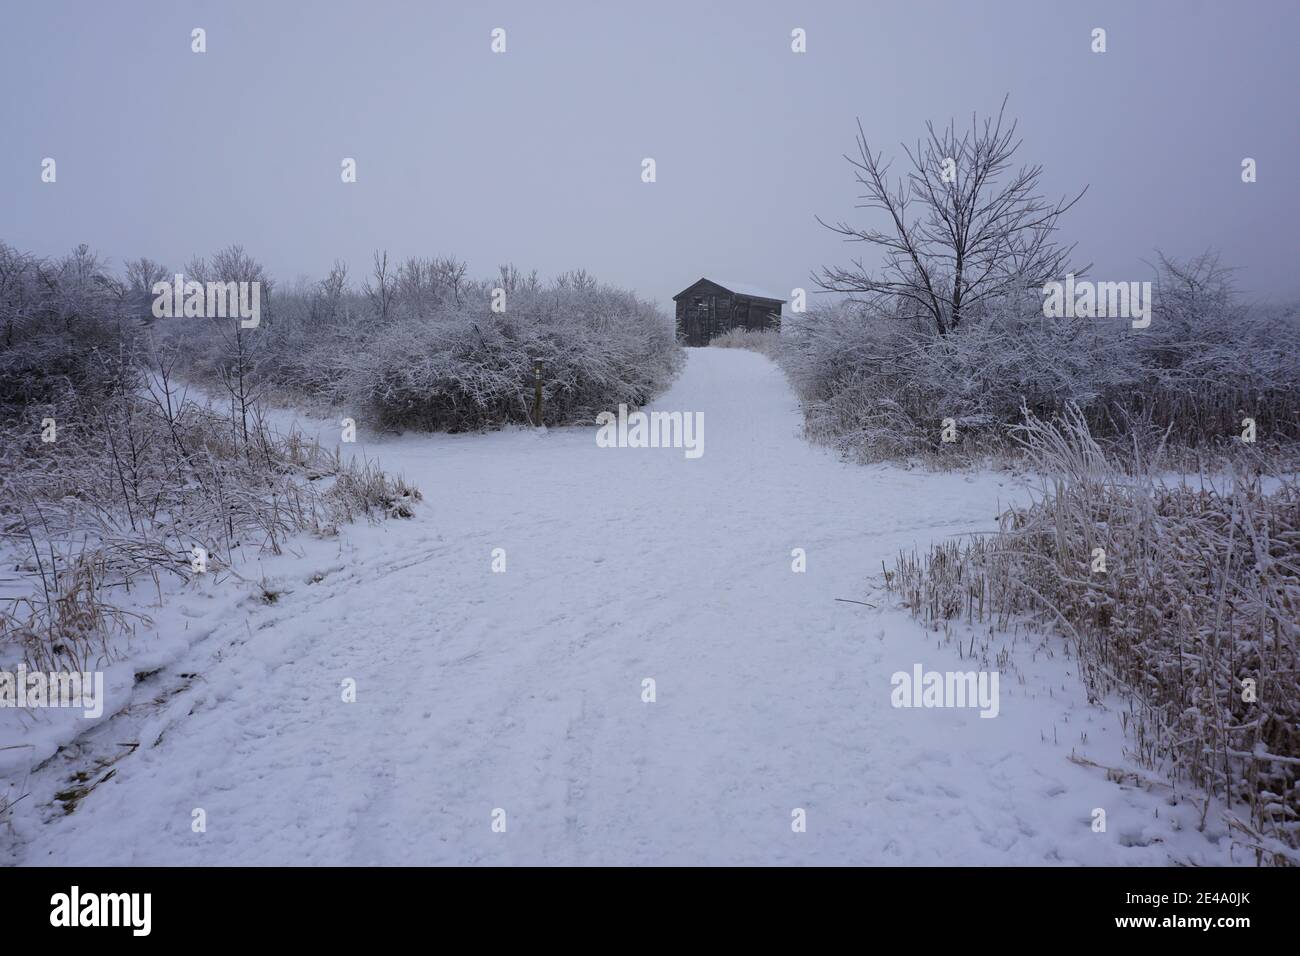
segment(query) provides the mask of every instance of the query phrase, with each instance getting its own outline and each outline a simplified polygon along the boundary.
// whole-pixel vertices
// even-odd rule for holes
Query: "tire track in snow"
[[[889,706],[889,675],[917,660],[936,668],[968,669],[969,662],[899,612],[846,605],[899,549],[991,526],[997,506],[1024,493],[1007,475],[968,476],[849,465],[801,441],[795,400],[772,364],[750,352],[694,349],[682,378],[654,407],[706,415],[705,455],[693,461],[670,449],[597,449],[591,428],[465,436],[406,436],[357,449],[421,486],[427,498],[412,521],[343,529],[344,555],[310,554],[291,574],[344,564],[315,585],[298,587],[275,608],[244,607],[255,640],[238,639],[244,620],[224,624],[201,647],[203,677],[172,715],[161,745],[128,760],[70,816],[40,826],[27,847],[28,860],[73,863],[1147,863],[1168,861],[1165,847],[1096,839],[1087,826],[1087,810],[1105,801],[1124,830],[1175,841],[1150,794],[1123,793],[1065,760],[1074,744],[1052,740],[1055,727],[1083,728],[1113,762],[1123,741],[1074,685],[1063,660],[1017,651],[1029,683],[1008,687],[1000,720],[983,721],[971,712],[896,710]],[[1180,842],[1182,857],[1222,863],[1222,854],[1196,834]],[[201,799],[210,809],[207,835],[188,833],[188,809]],[[358,703],[340,704],[337,685],[344,675],[358,680]],[[790,832],[793,807],[808,809],[808,833]],[[793,547],[808,549],[808,572],[790,572]],[[489,571],[495,546],[509,553],[506,574]],[[507,834],[490,831],[492,808],[507,810]],[[657,680],[657,702],[639,699],[644,677]]]

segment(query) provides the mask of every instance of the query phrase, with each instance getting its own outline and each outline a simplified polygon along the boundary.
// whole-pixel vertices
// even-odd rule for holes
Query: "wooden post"
[[[535,427],[541,427],[543,423],[542,418],[543,403],[542,382],[542,365],[540,361],[535,361],[534,366],[535,384],[534,407],[533,413]]]

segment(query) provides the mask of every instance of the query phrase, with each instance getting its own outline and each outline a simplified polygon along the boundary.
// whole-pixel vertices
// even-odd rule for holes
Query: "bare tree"
[[[134,317],[147,323],[153,320],[152,307],[154,285],[169,279],[167,267],[146,257],[125,262],[125,295],[129,312]]]
[[[1231,319],[1238,290],[1234,282],[1235,269],[1222,264],[1219,252],[1207,250],[1187,260],[1172,259],[1160,250],[1156,250],[1157,263],[1153,264],[1156,271],[1156,296],[1160,304],[1162,320],[1176,324],[1180,334],[1189,334],[1195,325],[1211,318]]]
[[[858,121],[858,157],[846,156],[865,191],[856,208],[882,211],[889,221],[884,229],[862,229],[843,222],[821,223],[851,241],[865,242],[882,250],[883,262],[874,274],[858,259],[849,267],[827,267],[814,277],[821,289],[893,300],[900,315],[929,321],[941,336],[955,330],[978,304],[999,295],[1040,286],[1063,273],[1074,247],[1061,247],[1053,240],[1059,218],[1085,194],[1087,186],[1072,199],[1049,203],[1038,194],[1041,165],[1023,166],[1007,175],[1022,140],[1015,139],[1016,122],[1004,123],[1005,98],[996,119],[972,120],[970,129],[958,136],[954,122],[940,131],[927,122],[927,137],[913,149],[903,146],[912,168],[894,183],[880,153],[873,153]]]
[[[231,397],[232,422],[246,449],[249,441],[249,415],[257,400],[254,371],[266,331],[255,333],[244,328],[242,321],[210,316],[209,320],[215,323],[222,341],[220,373],[224,384]],[[272,283],[266,276],[262,265],[245,252],[242,246],[235,244],[215,253],[210,263],[202,258],[193,259],[186,269],[186,278],[201,282],[215,281],[223,283],[238,282],[257,283],[262,298],[261,313],[269,325]]]
[[[434,260],[434,268],[442,284],[451,291],[456,305],[460,306],[462,302],[462,289],[468,269],[467,265],[453,256],[447,256]]]
[[[344,261],[336,259],[328,275],[318,283],[311,306],[311,312],[313,320],[322,319],[331,323],[338,320],[341,303],[348,291],[348,283],[347,279],[348,267]]]
[[[363,284],[363,291],[371,300],[381,320],[387,320],[396,294],[396,283],[389,269],[387,252],[375,251],[373,259],[373,270],[374,286],[368,281]]]
[[[22,253],[0,241],[0,320],[3,324],[3,339],[0,345],[7,350],[15,344],[15,331],[18,325],[24,322],[32,309],[32,279],[36,265],[35,259],[30,254]]]
[[[509,293],[514,292],[524,281],[522,274],[514,264],[506,264],[498,267],[500,287]]]

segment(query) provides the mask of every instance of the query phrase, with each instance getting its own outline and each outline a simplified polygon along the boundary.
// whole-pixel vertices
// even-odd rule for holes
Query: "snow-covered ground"
[[[338,541],[299,541],[300,551],[240,571],[251,582],[196,585],[152,611],[171,662],[130,689],[131,705],[27,776],[9,759],[9,776],[31,794],[15,808],[9,851],[22,864],[1142,864],[1233,862],[1216,811],[1198,832],[1199,809],[1181,793],[1108,780],[1104,770],[1070,761],[1072,753],[1107,767],[1128,768],[1117,711],[1088,704],[1062,641],[1023,634],[985,636],[991,658],[1005,647],[999,716],[984,720],[975,709],[893,708],[890,679],[897,670],[973,670],[964,631],[948,641],[918,624],[877,586],[882,561],[941,537],[991,528],[999,506],[1028,496],[1028,484],[1010,473],[951,474],[847,464],[802,440],[796,402],[774,365],[750,351],[694,349],[681,379],[652,408],[705,413],[705,454],[694,461],[675,449],[597,448],[594,427],[364,441],[357,448],[418,484],[426,498],[415,519],[345,528]],[[12,711],[0,722],[0,746],[23,741]],[[68,814],[54,794],[93,783]],[[252,583],[263,574],[278,599],[266,603]],[[805,549],[807,572],[792,572],[793,548]],[[1106,832],[1093,832],[1094,808],[1106,810]],[[795,809],[806,811],[806,833],[791,829]],[[505,549],[506,572],[492,571],[495,548]],[[356,702],[342,700],[345,680],[356,680]],[[656,701],[643,702],[644,679],[654,679]],[[504,810],[505,833],[492,829],[496,809]],[[207,832],[191,828],[201,807]]]

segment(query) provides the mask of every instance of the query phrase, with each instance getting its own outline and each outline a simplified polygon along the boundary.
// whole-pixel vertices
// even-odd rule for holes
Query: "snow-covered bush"
[[[566,273],[549,284],[506,267],[495,281],[468,281],[456,260],[410,260],[391,271],[385,258],[377,258],[374,274],[359,293],[349,289],[340,266],[320,285],[277,292],[273,314],[258,332],[249,362],[250,376],[259,392],[327,403],[386,428],[458,431],[494,428],[511,423],[556,425],[592,421],[601,410],[646,403],[671,380],[684,360],[667,317],[631,293],[599,284],[584,273]],[[176,319],[168,326],[187,356],[186,375],[211,378],[211,357],[219,345],[208,331]],[[534,422],[538,373],[542,386],[542,421]]]
[[[811,311],[785,329],[781,359],[804,403],[809,435],[867,460],[943,450],[940,423],[953,419],[960,441],[949,449],[970,454],[1005,441],[1006,429],[1019,421],[1022,406],[1047,419],[1077,405],[1097,438],[1166,440],[1182,446],[1225,446],[1241,435],[1244,418],[1254,418],[1259,442],[1272,443],[1300,441],[1300,313],[1295,309],[1248,307],[1238,302],[1215,259],[1204,257],[1185,265],[1162,259],[1150,328],[1134,330],[1126,319],[1044,318],[1040,297],[1004,298],[969,316],[962,329],[944,336],[871,307],[844,303]]]
[[[1055,422],[1029,417],[1017,433],[1037,471],[1051,483],[1037,504],[1004,512],[997,535],[935,545],[925,557],[903,556],[885,579],[917,616],[934,625],[964,619],[972,626],[1008,629],[1030,615],[1040,627],[1061,632],[1070,640],[1093,699],[1118,691],[1135,702],[1125,716],[1135,757],[1224,799],[1232,829],[1260,862],[1300,865],[1300,674],[1294,665],[1300,650],[1300,485],[1289,472],[1272,475],[1265,458],[1243,463],[1221,487],[1168,486],[1158,481],[1158,458],[1137,469],[1115,467],[1094,440],[1080,411],[1071,407]]]
[[[36,670],[78,669],[109,654],[110,637],[141,622],[118,609],[115,595],[129,592],[139,577],[156,583],[160,578],[189,579],[194,547],[203,548],[211,571],[220,572],[241,549],[279,553],[287,537],[301,532],[333,536],[340,524],[360,518],[407,517],[420,492],[368,465],[345,461],[295,432],[276,434],[255,415],[246,430],[240,419],[186,399],[166,378],[152,377],[142,390],[102,401],[93,412],[65,416],[55,442],[43,442],[39,411],[32,410],[0,425],[0,544],[30,587],[11,587],[0,605],[0,660],[18,653]]]
[[[332,391],[340,404],[359,409],[385,427],[457,431],[498,427],[505,423],[558,424],[591,421],[604,409],[647,403],[673,377],[681,360],[670,325],[656,310],[628,293],[602,287],[576,288],[527,286],[506,290],[506,312],[491,311],[492,286],[474,284],[460,306],[449,306],[431,314],[402,318],[380,331],[365,352],[344,369]],[[542,421],[533,421],[538,372],[542,386]]]
[[[128,306],[127,288],[109,274],[103,262],[83,245],[61,259],[47,260],[28,255],[0,242],[0,419],[39,406],[51,412],[120,392],[134,385],[137,370],[132,353],[135,333],[140,324]]]
[[[408,516],[419,492],[365,464],[347,463],[297,434],[279,435],[264,426],[252,390],[238,383],[256,373],[256,337],[246,335],[242,347],[229,328],[210,328],[208,367],[232,397],[228,413],[189,400],[176,381],[177,349],[159,338],[148,305],[152,281],[165,279],[162,268],[144,259],[128,264],[124,280],[116,279],[84,245],[60,260],[42,260],[0,244],[0,551],[11,573],[0,596],[0,661],[19,656],[38,669],[60,669],[108,654],[112,636],[140,622],[121,610],[117,596],[131,589],[136,578],[188,577],[192,547],[202,547],[219,569],[241,548],[277,552],[288,535],[305,532],[331,535],[340,523],[363,517]],[[260,267],[235,246],[188,270],[193,275],[261,280]]]

